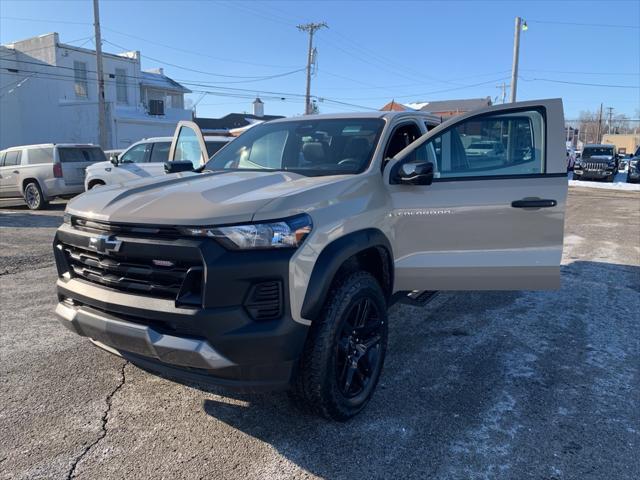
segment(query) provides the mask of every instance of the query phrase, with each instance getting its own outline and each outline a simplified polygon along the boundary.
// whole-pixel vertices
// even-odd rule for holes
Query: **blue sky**
[[[296,29],[296,24],[311,21],[326,21],[330,27],[317,33],[318,69],[312,85],[312,93],[326,100],[318,103],[322,113],[378,108],[392,98],[404,102],[500,95],[497,85],[510,80],[514,19],[518,15],[526,19],[529,29],[522,33],[518,96],[520,100],[562,96],[567,118],[576,118],[582,110],[596,110],[601,102],[634,119],[640,116],[640,1],[412,1],[295,2],[271,1],[130,1],[100,0],[105,51],[141,50],[143,68],[164,67],[165,73],[193,90],[210,91],[201,99],[202,93],[191,94],[199,116],[220,116],[233,111],[251,111],[251,98],[259,93],[265,101],[265,113],[291,115],[302,113],[305,76],[303,71],[268,79],[263,77],[285,74],[305,67],[307,36]],[[66,1],[1,0],[0,5],[0,43],[6,43],[53,31],[60,32],[61,42],[93,47],[92,4],[90,0]],[[570,84],[561,82],[597,84],[609,87]]]

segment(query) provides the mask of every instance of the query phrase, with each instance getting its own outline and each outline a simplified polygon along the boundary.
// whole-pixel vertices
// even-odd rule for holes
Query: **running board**
[[[434,299],[437,295],[439,291],[430,291],[427,290],[423,291],[401,291],[397,292],[391,297],[390,306],[396,303],[400,303],[415,306],[421,307],[426,305]]]

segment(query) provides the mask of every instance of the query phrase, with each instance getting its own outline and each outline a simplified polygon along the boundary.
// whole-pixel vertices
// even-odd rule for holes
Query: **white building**
[[[96,51],[60,43],[57,32],[9,44],[0,46],[0,149],[15,145],[45,143],[99,143],[96,59]],[[103,58],[107,120],[107,135],[110,141],[104,148],[123,148],[142,138],[156,136],[172,135],[178,121],[191,119],[191,111],[184,108],[184,94],[191,91],[164,75],[162,70],[142,71],[139,51],[116,54],[103,53]]]

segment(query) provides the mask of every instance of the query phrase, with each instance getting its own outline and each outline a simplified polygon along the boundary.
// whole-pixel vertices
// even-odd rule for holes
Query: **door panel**
[[[209,158],[207,152],[206,145],[201,130],[194,122],[184,121],[180,121],[176,128],[170,150],[169,157],[169,161],[191,161],[193,165],[194,169],[204,165]]]
[[[389,184],[393,207],[391,217],[394,233],[394,253],[396,268],[396,290],[491,290],[550,289],[559,287],[567,183],[562,134],[563,123],[562,106],[559,99],[497,106],[453,119],[436,128],[398,154],[385,170],[385,181],[393,180],[394,174],[403,163],[430,161],[434,163],[434,182],[430,185]]]
[[[0,169],[0,192],[3,197],[20,197],[20,182],[19,167],[21,162],[22,154],[21,150],[7,151]]]

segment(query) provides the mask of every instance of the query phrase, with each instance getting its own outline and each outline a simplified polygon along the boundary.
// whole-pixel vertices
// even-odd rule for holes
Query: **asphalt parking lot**
[[[423,308],[401,305],[392,306],[389,353],[379,388],[365,412],[347,424],[333,423],[299,413],[291,407],[285,394],[241,395],[177,384],[147,373],[64,329],[54,317],[56,275],[50,250],[53,233],[62,220],[63,204],[38,214],[19,206],[0,208],[0,299],[2,307],[0,330],[0,433],[0,477],[10,479],[40,478],[127,479],[157,478],[258,479],[270,478],[640,479],[640,193],[571,188],[568,205],[561,290],[553,292],[445,292]]]

